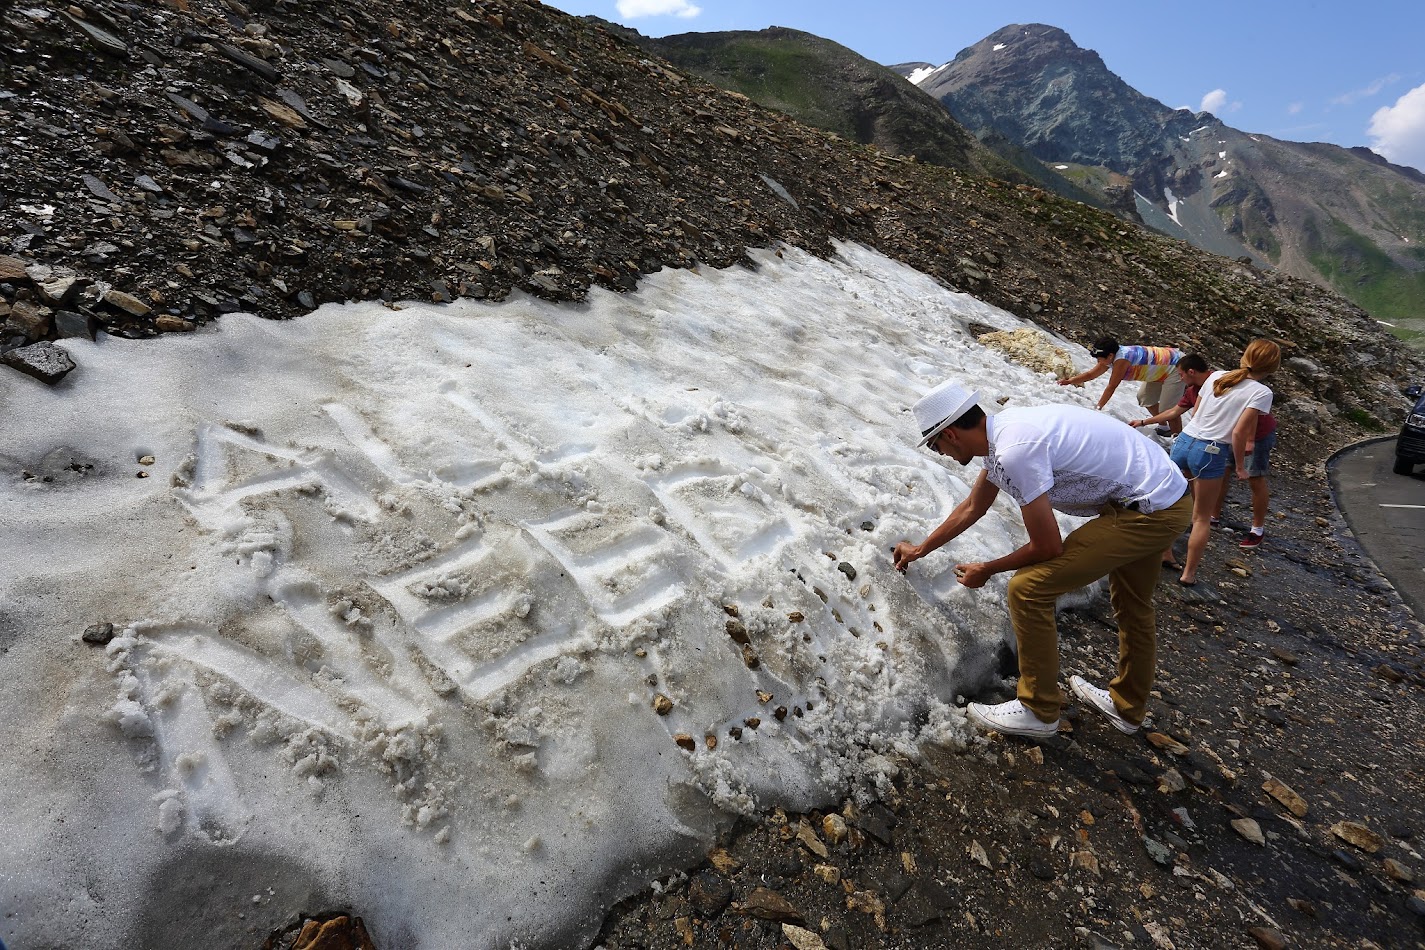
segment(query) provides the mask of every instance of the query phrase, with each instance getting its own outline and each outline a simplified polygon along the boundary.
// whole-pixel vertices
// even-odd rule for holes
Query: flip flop
[[[1164,570],[1172,570],[1181,571],[1184,566],[1180,563],[1175,561],[1163,560],[1160,564]]]
[[[1182,586],[1191,588],[1197,586],[1198,581],[1188,581],[1178,578],[1178,583]]]

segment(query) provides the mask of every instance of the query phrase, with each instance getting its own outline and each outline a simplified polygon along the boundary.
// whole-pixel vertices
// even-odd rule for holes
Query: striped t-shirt
[[[1124,378],[1131,381],[1154,382],[1165,380],[1174,369],[1182,354],[1180,350],[1172,347],[1121,346],[1115,356],[1115,360],[1127,360],[1131,366]]]

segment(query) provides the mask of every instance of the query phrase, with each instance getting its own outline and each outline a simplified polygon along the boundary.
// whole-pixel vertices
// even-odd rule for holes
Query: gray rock
[[[1143,841],[1146,850],[1151,859],[1156,863],[1163,866],[1169,866],[1173,864],[1173,853],[1169,847],[1149,837],[1144,836]]]
[[[799,208],[799,204],[783,186],[774,179],[764,174],[759,174],[759,176],[768,187],[775,194],[794,208]]]
[[[225,57],[262,77],[270,82],[275,83],[280,77],[278,71],[265,61],[246,53],[240,49],[229,44],[223,43],[218,45],[218,49]]]
[[[93,317],[73,311],[61,310],[54,315],[54,329],[56,337],[60,339],[76,339],[81,338],[94,339],[99,322]]]
[[[86,21],[62,12],[61,17],[79,33],[89,40],[91,44],[102,52],[121,57],[128,57],[128,47],[125,41],[112,33]]]
[[[90,626],[84,631],[82,638],[84,642],[100,646],[108,644],[115,636],[114,624],[110,623],[99,623]]]
[[[82,179],[86,187],[94,196],[111,203],[122,203],[122,199],[111,191],[102,180],[92,174],[84,174]]]
[[[0,362],[45,383],[52,385],[60,381],[76,367],[66,351],[50,342],[39,342],[7,351],[0,358]]]
[[[838,571],[847,576],[848,580],[853,581],[857,578],[857,572],[853,565],[848,562],[843,561],[838,564]]]

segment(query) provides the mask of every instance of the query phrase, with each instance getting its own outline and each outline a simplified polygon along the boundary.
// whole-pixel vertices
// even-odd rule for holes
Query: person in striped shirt
[[[1140,382],[1137,404],[1146,408],[1150,415],[1157,415],[1160,405],[1175,406],[1183,396],[1183,382],[1174,369],[1183,354],[1177,347],[1121,346],[1113,337],[1104,337],[1095,342],[1089,353],[1096,359],[1096,365],[1087,371],[1059,380],[1059,385],[1080,385],[1110,372],[1109,381],[1098,401],[1097,408],[1101,410],[1106,406],[1121,382],[1128,380]],[[1181,419],[1174,418],[1168,422],[1170,431],[1175,433],[1181,430]]]

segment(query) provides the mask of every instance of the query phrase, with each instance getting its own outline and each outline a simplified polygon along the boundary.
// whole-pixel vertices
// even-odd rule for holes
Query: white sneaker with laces
[[[1108,691],[1094,686],[1080,676],[1074,675],[1070,680],[1071,691],[1084,702],[1104,714],[1120,732],[1131,734],[1139,730],[1139,725],[1129,722],[1118,712]]]
[[[1060,724],[1058,719],[1051,723],[1044,722],[1016,699],[995,705],[969,703],[966,708],[967,719],[981,728],[1007,734],[1035,737],[1049,737],[1057,734]]]

